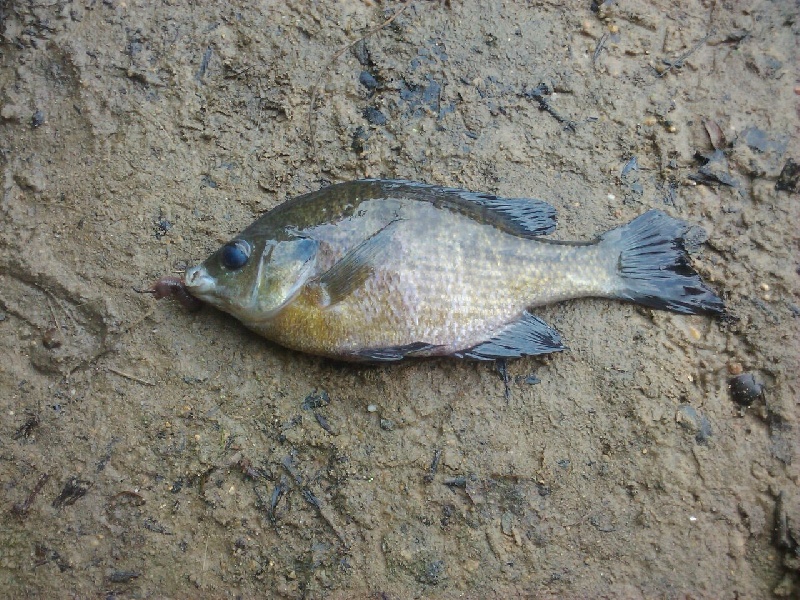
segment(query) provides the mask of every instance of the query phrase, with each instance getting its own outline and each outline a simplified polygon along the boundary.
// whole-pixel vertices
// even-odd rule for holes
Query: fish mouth
[[[215,278],[209,275],[206,269],[201,265],[187,269],[185,276],[185,284],[191,294],[204,299],[213,294],[217,287],[217,283]]]

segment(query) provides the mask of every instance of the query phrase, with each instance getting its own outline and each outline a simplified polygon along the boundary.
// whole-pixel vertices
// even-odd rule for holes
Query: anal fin
[[[560,334],[540,319],[526,311],[522,314],[521,318],[508,325],[496,335],[488,340],[469,349],[455,353],[454,357],[478,360],[493,360],[538,355],[561,351],[567,349],[562,343]]]

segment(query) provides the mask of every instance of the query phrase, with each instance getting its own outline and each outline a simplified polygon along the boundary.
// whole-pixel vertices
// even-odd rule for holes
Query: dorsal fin
[[[495,226],[518,236],[528,238],[538,237],[552,233],[556,227],[556,208],[542,200],[526,198],[505,198],[490,194],[402,180],[361,180],[365,183],[380,184],[387,196],[394,195],[428,202]]]

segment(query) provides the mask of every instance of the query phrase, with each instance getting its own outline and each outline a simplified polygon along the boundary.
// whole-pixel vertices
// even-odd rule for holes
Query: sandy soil
[[[138,0],[11,2],[1,3],[0,138],[2,177],[0,252],[0,586],[5,597],[225,598],[484,598],[537,597],[760,598],[800,594],[798,439],[800,276],[798,177],[798,66],[799,13],[796,1],[574,2],[362,2],[166,3]],[[696,251],[696,266],[727,300],[732,320],[676,316],[614,302],[577,300],[537,312],[562,332],[570,352],[508,364],[507,388],[494,366],[443,360],[379,367],[342,366],[275,347],[211,308],[195,314],[133,291],[198,261],[261,212],[296,194],[363,176],[403,178],[546,200],[558,207],[563,239],[588,239],[655,206],[705,227],[710,238]],[[754,374],[765,390],[745,409],[730,397],[728,378],[741,372]],[[335,54],[401,9],[399,18],[335,58]]]

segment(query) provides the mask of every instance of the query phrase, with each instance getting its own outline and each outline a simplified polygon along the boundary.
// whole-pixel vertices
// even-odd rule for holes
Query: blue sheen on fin
[[[454,353],[454,357],[478,360],[493,360],[538,355],[561,351],[567,349],[562,343],[560,334],[540,319],[532,315],[526,311],[518,321],[513,322],[491,339],[467,350]]]
[[[553,232],[556,227],[556,209],[545,201],[528,198],[505,198],[486,193],[468,191],[463,189],[443,187],[402,180],[362,180],[380,183],[388,193],[395,193],[399,196],[422,200],[460,213],[471,218],[490,224],[523,238],[531,238],[543,236]]]

